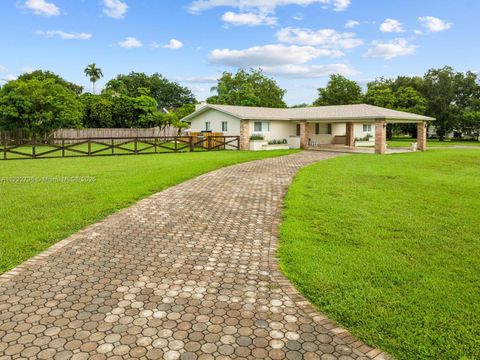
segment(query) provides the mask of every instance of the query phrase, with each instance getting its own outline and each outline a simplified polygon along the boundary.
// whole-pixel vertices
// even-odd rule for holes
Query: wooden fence
[[[99,128],[77,129],[61,129],[57,130],[50,135],[51,138],[70,139],[101,138],[123,138],[156,137],[162,137],[179,136],[179,129],[172,126],[168,126],[166,127],[142,128]]]
[[[207,136],[203,137],[185,136],[158,136],[154,137],[108,137],[86,138],[55,138],[44,141],[29,140],[21,142],[3,139],[1,149],[3,155],[0,160],[38,159],[66,157],[80,157],[126,155],[157,154],[202,151],[225,150],[239,150],[240,142],[239,136]]]
[[[51,141],[51,139],[71,139],[70,142],[74,142],[78,139],[93,138],[116,138],[161,137],[178,136],[180,129],[172,126],[167,126],[165,127],[141,128],[99,128],[77,129],[59,129],[49,134],[40,137]],[[18,130],[6,131],[0,131],[0,140],[14,140],[19,143],[21,143],[33,139],[29,132],[23,129],[16,129]]]
[[[220,139],[225,135],[222,133],[216,133],[210,132],[212,133],[204,132],[206,133],[198,132],[190,132],[189,135],[193,137],[195,142],[196,141],[200,140],[198,139],[207,138],[211,138],[210,141],[210,145],[216,147],[214,146],[220,145],[221,140]],[[208,140],[204,142],[203,142],[202,146],[205,148],[209,147],[208,146]]]

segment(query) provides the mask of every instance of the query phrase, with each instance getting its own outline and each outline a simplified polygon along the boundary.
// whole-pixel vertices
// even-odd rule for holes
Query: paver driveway
[[[247,163],[218,170],[163,191],[59,243],[50,250],[0,278],[0,358],[63,359],[145,358],[176,359],[342,359],[359,358],[367,352],[370,358],[384,356],[367,347],[312,310],[278,272],[274,253],[282,199],[293,176],[301,166],[337,155],[317,152],[305,152],[299,154]]]

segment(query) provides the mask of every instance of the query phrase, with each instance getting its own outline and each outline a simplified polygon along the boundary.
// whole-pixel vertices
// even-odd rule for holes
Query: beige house
[[[420,115],[387,109],[366,104],[299,108],[267,108],[204,104],[197,107],[196,111],[182,120],[192,123],[190,129],[194,132],[208,131],[222,133],[226,136],[240,136],[240,148],[246,150],[250,148],[250,136],[255,135],[262,135],[265,140],[286,143],[292,148],[299,148],[306,149],[311,146],[331,145],[335,144],[351,147],[361,143],[370,142],[375,148],[376,153],[384,154],[386,147],[386,123],[418,123],[418,149],[422,151],[426,150],[427,122],[436,119]]]

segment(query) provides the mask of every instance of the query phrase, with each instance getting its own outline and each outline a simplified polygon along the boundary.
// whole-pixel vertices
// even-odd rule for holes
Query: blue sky
[[[202,0],[0,0],[0,31],[3,37],[0,55],[0,80],[4,82],[32,69],[46,69],[54,71],[68,80],[83,85],[88,90],[91,86],[83,73],[85,66],[93,62],[103,69],[105,77],[99,82],[99,86],[120,73],[135,71],[150,73],[158,72],[191,88],[200,101],[208,97],[215,78],[224,71],[234,71],[239,67],[260,67],[288,91],[286,99],[289,104],[312,102],[317,94],[316,88],[326,85],[330,73],[341,73],[363,85],[376,77],[423,74],[428,68],[450,65],[460,71],[480,71],[480,0]]]

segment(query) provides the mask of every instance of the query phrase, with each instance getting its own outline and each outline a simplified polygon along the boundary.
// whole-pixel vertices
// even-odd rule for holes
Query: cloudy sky
[[[239,67],[261,67],[267,74],[276,78],[282,87],[288,90],[286,98],[289,104],[313,102],[317,88],[326,84],[329,74],[342,73],[363,85],[376,77],[423,74],[429,68],[450,65],[461,71],[471,70],[480,71],[480,29],[478,17],[480,13],[480,1],[474,0],[174,0],[0,0],[0,31],[2,35],[0,58],[0,81],[4,82],[32,69],[49,69],[72,81],[91,88],[83,72],[86,65],[93,62],[103,69],[105,77],[100,84],[120,73],[139,71],[150,73],[158,72],[191,88],[200,101],[210,96],[210,89],[218,75],[225,71],[234,71]]]

